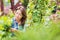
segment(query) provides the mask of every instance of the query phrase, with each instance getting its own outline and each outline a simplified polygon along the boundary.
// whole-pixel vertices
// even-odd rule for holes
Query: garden
[[[11,19],[14,17],[14,12],[13,11],[14,11],[14,8],[12,4],[12,9],[10,7],[11,7],[11,4],[14,2],[11,3],[11,0],[3,0],[4,6],[3,6],[0,4],[0,40],[60,40],[60,0],[57,1],[57,0],[18,0],[17,1],[15,0],[15,4],[19,1],[25,6],[26,9],[27,19],[24,26],[24,30],[23,31],[20,31],[20,30],[14,31],[14,33],[17,36],[11,37],[11,31],[10,31],[10,28],[11,28],[11,23],[12,23],[12,20]],[[53,10],[58,10],[56,12],[59,15],[56,17],[56,20],[55,19],[52,19],[50,17],[52,15],[53,12]],[[2,1],[0,1],[2,3]],[[8,14],[6,14],[7,12]],[[3,9],[3,8],[5,8]],[[10,8],[10,9],[9,9]]]

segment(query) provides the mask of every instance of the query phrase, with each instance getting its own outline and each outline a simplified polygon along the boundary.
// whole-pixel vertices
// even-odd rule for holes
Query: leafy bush
[[[32,26],[28,28],[27,29],[25,32],[17,31],[15,31],[15,35],[17,36],[13,37],[12,38],[12,39],[21,40],[60,40],[59,36],[60,38],[60,29],[59,25],[60,23],[56,24],[52,22],[52,24],[51,22],[49,26],[49,24],[47,25],[43,24],[45,23],[38,25]],[[7,38],[8,38],[8,37],[7,36]]]
[[[56,7],[56,2],[52,2],[52,4],[50,4],[50,1],[52,0],[32,0],[28,3],[27,7],[27,11],[26,9],[27,13],[27,23],[32,25],[28,26],[30,27],[27,27],[25,32],[23,31],[18,30],[13,33],[17,36],[12,37],[8,36],[7,36],[1,39],[4,40],[60,40],[60,22],[58,21],[55,23],[54,21],[50,21],[49,16],[50,14],[51,16],[51,12],[54,8],[55,5]],[[5,18],[6,17],[3,18],[2,16],[1,21],[2,19],[5,20],[5,21],[2,23],[9,25],[7,26],[11,26],[10,25],[10,23],[9,22],[11,21],[8,22],[7,21],[9,20],[6,21]],[[4,28],[5,24],[2,28],[2,26],[3,24],[1,26],[1,30],[2,30],[6,29]],[[1,34],[2,37],[4,34],[2,31],[3,34]],[[8,32],[5,33],[8,34]],[[8,18],[7,16],[6,20],[7,18]],[[6,23],[9,23],[9,24],[8,24]]]
[[[0,31],[1,31],[1,34],[0,35],[1,35],[0,37],[4,37],[7,36],[9,32],[9,30],[11,26],[11,18],[6,16],[2,16],[2,17],[0,17]],[[2,34],[2,35],[1,35]]]

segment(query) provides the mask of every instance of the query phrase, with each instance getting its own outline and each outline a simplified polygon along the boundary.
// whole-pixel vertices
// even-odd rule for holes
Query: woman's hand
[[[12,28],[11,27],[11,32],[13,32],[17,30],[18,29]]]

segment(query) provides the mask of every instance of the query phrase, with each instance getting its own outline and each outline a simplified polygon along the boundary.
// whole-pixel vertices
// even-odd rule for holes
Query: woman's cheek
[[[19,16],[20,20],[22,17],[23,16]]]
[[[18,14],[14,15],[17,17],[18,17]]]

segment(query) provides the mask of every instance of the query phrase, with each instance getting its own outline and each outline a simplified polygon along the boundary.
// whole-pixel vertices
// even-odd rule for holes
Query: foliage
[[[11,18],[7,16],[3,16],[1,17],[0,18],[0,29],[1,33],[0,34],[1,36],[0,37],[4,37],[8,35],[10,27],[11,27]]]
[[[20,0],[21,4],[22,3],[26,8],[29,2],[29,0]]]
[[[45,23],[39,24],[41,25],[35,25],[34,27],[34,25],[28,28],[27,28],[25,32],[22,32],[18,30],[13,33],[17,36],[13,37],[12,38],[12,39],[19,40],[60,40],[59,36],[60,38],[60,25],[59,27],[60,22],[56,23],[55,23],[51,21],[49,21],[49,24],[45,25]],[[9,37],[7,37],[7,40],[8,40]]]
[[[0,30],[5,30],[5,31],[0,31],[1,33],[0,36],[2,36],[2,37],[0,37],[0,39],[2,39],[2,40],[60,40],[60,21],[57,21],[56,23],[54,21],[51,21],[49,17],[51,15],[51,11],[54,10],[54,7],[56,6],[56,2],[54,1],[52,3],[50,2],[51,0],[31,0],[31,1],[29,1],[29,3],[28,2],[25,4],[25,2],[24,1],[26,1],[26,0],[21,0],[22,3],[24,3],[24,5],[26,5],[27,6],[26,12],[27,12],[27,22],[26,23],[29,24],[29,27],[26,28],[26,31],[20,31],[20,30],[15,31],[14,33],[16,36],[12,37],[8,35],[9,33],[8,31],[6,31],[7,28],[10,28],[10,25],[11,25],[11,20],[10,19],[14,16],[13,14],[10,14],[10,18],[5,16],[2,17],[0,17],[1,19],[0,19],[1,21],[0,21]],[[60,14],[60,13],[57,13]],[[3,23],[2,23],[3,20]],[[27,5],[27,4],[29,4]],[[11,12],[10,12],[11,13]],[[7,35],[7,36],[6,35]],[[4,38],[3,38],[4,37]]]
[[[52,2],[52,4],[50,4],[50,1],[52,0],[33,0],[29,2],[27,8],[27,16],[28,18],[27,19],[34,23],[39,22],[40,23],[43,18],[43,16],[47,15],[45,16],[47,16],[51,15],[51,11],[55,8],[53,7],[56,6],[56,2]],[[50,6],[51,6],[51,7],[50,8]]]
[[[2,16],[1,18],[0,16],[0,21],[1,27],[2,25],[5,26],[3,25],[11,26],[11,19],[10,18],[6,16]]]

